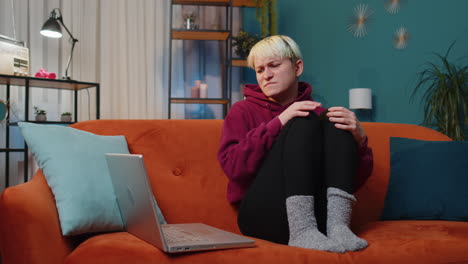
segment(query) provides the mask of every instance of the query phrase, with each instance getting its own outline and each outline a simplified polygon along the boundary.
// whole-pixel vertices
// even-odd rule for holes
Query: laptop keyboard
[[[204,237],[199,236],[182,229],[175,226],[164,226],[163,230],[165,238],[168,243],[188,242],[209,241],[211,241],[210,240]]]

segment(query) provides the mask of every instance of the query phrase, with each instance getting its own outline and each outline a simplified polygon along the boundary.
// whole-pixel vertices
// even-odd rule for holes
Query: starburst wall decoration
[[[384,0],[384,5],[386,12],[393,15],[393,14],[397,14],[399,12],[401,5],[406,1],[404,0]]]
[[[405,27],[401,27],[397,29],[394,35],[394,47],[397,49],[401,50],[406,48],[408,44],[409,36],[409,34],[406,28]]]
[[[367,27],[371,16],[374,12],[375,11],[366,4],[362,4],[362,3],[357,5],[354,9],[354,14],[348,26],[347,30],[352,33],[354,37],[358,37],[359,38],[363,37],[367,35]]]

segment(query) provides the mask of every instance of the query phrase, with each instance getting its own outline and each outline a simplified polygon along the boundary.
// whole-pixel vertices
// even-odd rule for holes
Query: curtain
[[[144,119],[149,118],[167,118],[167,97],[168,61],[167,55],[169,31],[169,0],[140,0],[136,1],[118,0],[101,0],[100,5],[100,50],[99,59],[101,84],[108,89],[103,90],[103,117],[116,118]]]

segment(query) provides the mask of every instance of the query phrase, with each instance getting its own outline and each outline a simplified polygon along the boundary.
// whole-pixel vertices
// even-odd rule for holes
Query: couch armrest
[[[62,236],[59,224],[58,215],[53,195],[41,171],[39,171],[29,182],[5,189],[0,198],[0,254],[4,263],[26,263],[30,264],[41,263],[45,264],[64,263],[65,258],[73,249],[72,241]]]

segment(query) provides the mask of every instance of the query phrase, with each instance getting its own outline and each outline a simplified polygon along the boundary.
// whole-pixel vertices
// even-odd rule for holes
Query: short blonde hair
[[[256,57],[265,58],[275,57],[279,56],[281,59],[288,58],[294,63],[302,59],[302,55],[300,50],[296,42],[289,37],[284,35],[275,35],[263,39],[254,45],[249,54],[247,59],[248,67],[255,69],[254,60]]]

